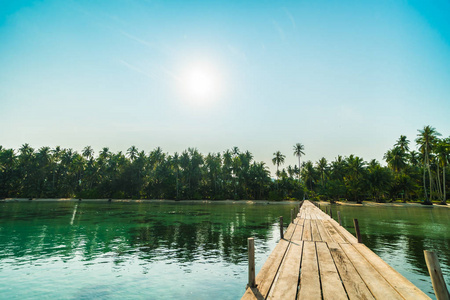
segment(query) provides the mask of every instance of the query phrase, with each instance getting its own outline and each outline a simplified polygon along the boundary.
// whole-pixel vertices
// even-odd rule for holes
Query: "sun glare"
[[[216,70],[208,65],[203,64],[199,64],[190,67],[186,70],[184,78],[185,91],[190,99],[197,103],[202,103],[211,101],[218,96],[219,92],[218,75]]]

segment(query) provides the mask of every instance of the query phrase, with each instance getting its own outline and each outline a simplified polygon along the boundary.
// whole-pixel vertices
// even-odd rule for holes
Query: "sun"
[[[187,96],[192,100],[197,103],[202,103],[209,102],[213,100],[218,97],[220,91],[219,80],[218,72],[209,64],[205,64],[197,63],[187,68],[183,77],[184,89]]]

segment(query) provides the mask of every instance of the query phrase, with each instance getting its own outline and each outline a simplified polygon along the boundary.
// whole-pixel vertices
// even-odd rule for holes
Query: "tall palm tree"
[[[425,198],[424,204],[432,204],[432,194],[431,190],[432,186],[432,175],[430,167],[430,155],[438,139],[437,136],[442,135],[433,127],[426,125],[423,130],[418,130],[419,132],[417,135],[416,142],[419,148],[423,155],[423,169],[424,167],[423,179]],[[429,178],[430,189],[430,193],[429,198],[426,189],[426,170],[428,170]]]
[[[405,153],[409,151],[409,141],[406,136],[402,135],[401,135],[394,146],[397,147],[398,147]]]
[[[283,165],[285,160],[285,155],[284,155],[279,151],[275,151],[277,152],[273,153],[274,157],[272,160],[273,164],[277,166],[277,170],[276,175],[277,175],[277,179],[279,179],[279,167],[282,163]],[[278,187],[278,183],[277,181],[277,185]]]
[[[435,152],[436,152],[438,160],[438,166],[440,165],[442,168],[443,177],[442,190],[443,190],[441,198],[441,203],[442,205],[446,205],[446,174],[446,167],[448,163],[449,159],[450,151],[450,138],[448,139],[444,139],[440,141],[439,142],[436,146]],[[438,177],[439,175],[439,171],[437,175]]]
[[[301,164],[301,156],[305,154],[303,150],[305,149],[303,144],[299,143],[296,143],[293,148],[294,152],[293,155],[298,157],[299,164],[298,164],[300,171],[298,175],[299,182],[300,182]]]

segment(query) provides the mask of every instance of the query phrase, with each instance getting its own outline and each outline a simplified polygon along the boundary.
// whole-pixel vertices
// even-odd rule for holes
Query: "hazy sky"
[[[375,158],[381,161],[384,153],[402,133],[413,142],[419,129],[430,124],[445,136],[450,136],[450,1],[443,1],[186,1],[94,1],[44,0],[40,1],[0,0],[0,146],[17,149],[25,142],[35,147],[59,145],[80,150],[88,144],[97,152],[106,145],[113,151],[125,150],[132,145],[148,152],[160,145],[166,152],[181,152],[188,147],[197,147],[202,153],[223,151],[234,146],[251,151],[257,161],[264,161],[274,169],[270,160],[278,149],[286,155],[286,165],[296,163],[292,148],[298,141],[305,145],[306,159],[316,161],[322,157],[332,160],[338,155],[358,155],[367,160]]]

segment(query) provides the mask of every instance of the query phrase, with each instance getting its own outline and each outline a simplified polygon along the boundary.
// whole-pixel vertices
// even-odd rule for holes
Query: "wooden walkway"
[[[284,235],[271,254],[256,277],[256,287],[247,289],[242,299],[366,299],[431,299],[363,244],[358,243],[356,238],[329,216],[308,201],[304,201],[296,219],[288,227]]]

